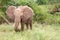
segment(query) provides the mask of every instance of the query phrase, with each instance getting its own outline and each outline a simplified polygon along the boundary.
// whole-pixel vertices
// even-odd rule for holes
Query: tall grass
[[[23,32],[16,32],[15,33],[14,28],[12,24],[10,25],[4,24],[0,25],[0,40],[60,40],[60,25],[56,25],[52,24],[54,25],[50,25],[40,24],[34,23],[33,25],[33,29],[32,30],[28,30],[25,28]],[[20,26],[19,25],[19,27],[20,27]]]

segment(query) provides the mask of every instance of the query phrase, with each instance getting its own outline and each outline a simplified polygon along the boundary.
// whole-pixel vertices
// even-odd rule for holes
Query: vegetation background
[[[33,20],[38,22],[41,23],[54,24],[60,24],[60,12],[53,12],[53,13],[52,15],[50,11],[54,11],[52,10],[55,9],[60,8],[60,0],[0,0],[0,22],[4,22],[4,20],[1,16],[1,15],[5,17],[6,19],[7,17],[6,13],[5,13],[8,6],[13,5],[15,6],[26,5],[30,6],[34,11],[35,15]]]
[[[1,23],[0,28],[0,40],[60,40],[60,12],[54,12],[53,11],[58,9],[60,11],[60,0],[0,0],[0,25]],[[18,6],[23,5],[27,5],[33,9],[35,14],[33,19],[34,23],[33,26],[33,30],[30,30],[26,31],[26,28],[24,32],[19,32],[15,33],[13,29],[13,26],[11,25],[7,25],[6,23],[8,19],[8,16],[6,14],[6,10],[8,6],[12,6],[10,5]],[[37,23],[36,24],[36,22],[37,22]]]

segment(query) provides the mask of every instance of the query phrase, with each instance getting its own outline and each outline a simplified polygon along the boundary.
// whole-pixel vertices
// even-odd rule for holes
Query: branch
[[[2,14],[1,17],[5,20],[8,25],[11,23],[4,17],[3,16]]]

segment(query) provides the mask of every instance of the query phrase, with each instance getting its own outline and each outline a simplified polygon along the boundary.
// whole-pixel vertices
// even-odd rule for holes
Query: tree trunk
[[[3,16],[2,14],[1,17],[5,20],[8,25],[11,23],[4,17]]]

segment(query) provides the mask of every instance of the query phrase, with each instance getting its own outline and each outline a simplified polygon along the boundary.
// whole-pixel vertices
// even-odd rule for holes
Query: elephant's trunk
[[[15,17],[15,25],[14,28],[16,32],[18,30],[18,26],[20,21],[20,17]]]

